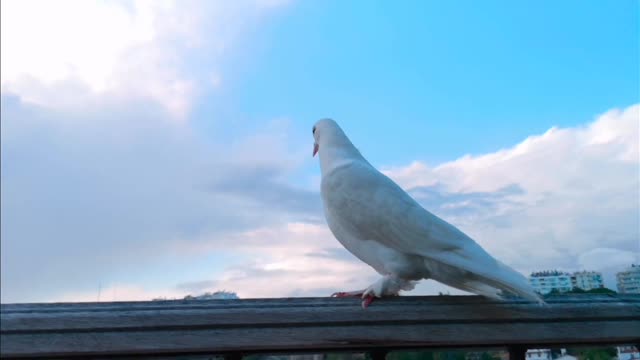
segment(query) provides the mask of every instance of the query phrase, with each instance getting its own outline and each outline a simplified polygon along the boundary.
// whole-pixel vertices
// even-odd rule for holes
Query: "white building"
[[[189,295],[185,296],[182,300],[207,300],[230,299],[239,299],[236,293],[232,292],[224,291],[217,291],[212,293],[210,292],[206,292],[200,295],[195,296]],[[159,297],[151,299],[154,301],[173,301],[179,299],[172,298],[174,299],[169,299],[165,297]]]
[[[627,270],[617,273],[616,275],[618,292],[623,293],[640,294],[640,265],[632,264]]]
[[[557,271],[544,271],[532,273],[529,279],[530,282],[535,291],[544,295],[549,293],[554,289],[560,292],[567,292],[572,290],[573,286],[571,276],[569,273]]]
[[[574,288],[579,288],[586,291],[600,288],[604,288],[603,278],[601,272],[589,271],[585,271],[570,273],[553,270],[551,271],[543,271],[531,273],[529,280],[534,290],[543,295],[547,294],[554,290],[561,292],[566,292],[570,291]]]
[[[552,354],[551,349],[530,349],[526,351],[525,359],[528,360],[552,360]]]
[[[562,348],[564,349],[561,349],[561,353],[559,357],[558,357],[553,360],[577,360],[577,357],[567,354],[566,349]]]
[[[640,360],[640,352],[638,352],[638,349],[634,346],[618,346],[617,349],[617,359],[620,360]]]
[[[206,300],[223,299],[227,300],[228,299],[239,299],[236,293],[232,292],[222,291],[217,291],[213,293],[209,292],[204,292],[206,293],[196,296],[188,295],[184,297],[184,300]]]
[[[604,288],[604,285],[601,272],[592,271],[584,271],[580,272],[574,272],[571,277],[572,285],[575,288],[579,288],[586,291],[600,288]]]

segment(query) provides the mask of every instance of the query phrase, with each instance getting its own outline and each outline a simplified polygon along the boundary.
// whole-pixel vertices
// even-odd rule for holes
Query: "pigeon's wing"
[[[358,238],[378,241],[401,252],[416,254],[427,252],[436,254],[440,252],[461,252],[465,255],[476,248],[482,249],[470,238],[453,226],[424,209],[400,187],[386,176],[367,164],[355,162],[337,169],[322,180],[322,194],[328,210],[332,212],[332,217],[341,222],[341,226]]]
[[[322,180],[322,194],[327,211],[330,211],[333,219],[340,222],[340,226],[356,238],[376,241],[403,253],[422,256],[431,261],[465,271],[471,274],[471,280],[487,284],[495,288],[505,290],[538,301],[538,297],[531,289],[526,279],[520,274],[493,258],[472,239],[455,227],[426,210],[421,206],[393,181],[365,162],[353,162],[335,170]]]

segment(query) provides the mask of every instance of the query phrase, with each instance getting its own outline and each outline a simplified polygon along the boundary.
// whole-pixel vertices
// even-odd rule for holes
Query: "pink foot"
[[[363,299],[362,304],[363,309],[369,308],[367,307],[374,301],[375,297],[376,296],[370,295],[368,295]]]
[[[341,292],[337,292],[332,294],[331,297],[341,298],[348,297],[360,297],[363,299],[361,304],[363,308],[364,309],[368,308],[374,300],[375,296],[371,294],[365,295],[364,296],[365,291],[363,290],[359,290],[361,291]]]

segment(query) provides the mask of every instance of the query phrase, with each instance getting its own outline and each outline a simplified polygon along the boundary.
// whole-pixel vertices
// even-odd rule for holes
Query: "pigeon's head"
[[[331,144],[348,143],[350,144],[350,142],[338,124],[332,119],[325,118],[317,121],[313,127],[312,131],[314,139],[314,143],[313,156],[315,156],[321,146],[330,146]]]

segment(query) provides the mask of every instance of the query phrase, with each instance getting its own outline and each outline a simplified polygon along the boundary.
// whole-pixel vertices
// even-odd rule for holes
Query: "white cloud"
[[[369,285],[377,275],[373,270],[343,249],[333,237],[325,224],[313,224],[298,222],[291,222],[280,225],[272,225],[238,233],[228,237],[224,245],[218,240],[199,243],[198,247],[189,251],[203,252],[220,250],[222,245],[227,250],[231,250],[249,260],[235,265],[218,274],[214,274],[208,279],[180,284],[179,288],[198,293],[215,289],[232,289],[241,297],[308,296],[327,296],[337,291],[362,289]]]
[[[193,279],[177,284],[166,283],[162,286],[151,288],[136,284],[107,284],[102,290],[97,285],[89,291],[67,291],[53,297],[54,301],[96,301],[98,295],[103,301],[122,300],[147,300],[156,297],[181,298],[188,294],[200,294],[205,292],[225,289],[234,291],[242,298],[285,296],[327,296],[336,291],[363,289],[374,280],[376,275],[373,270],[340,247],[324,224],[320,225],[297,222],[273,223],[253,229],[227,234],[210,233],[198,241],[175,241],[168,250],[189,257],[207,256],[222,251],[233,254],[238,259],[246,259],[219,271],[212,272],[201,279]]]
[[[553,128],[540,136],[532,136],[511,148],[480,156],[467,156],[432,168],[421,162],[415,162],[405,167],[390,168],[385,172],[409,190],[428,208],[461,227],[497,256],[524,272],[553,267],[574,269],[594,262],[587,261],[597,248],[606,248],[625,254],[627,260],[640,253],[640,165],[639,134],[640,104],[625,109],[608,111],[588,125],[572,128]],[[609,255],[600,257],[601,263],[620,262]]]
[[[134,287],[148,283],[148,278],[163,279],[168,271],[178,280],[188,276],[194,253],[174,251],[181,247],[187,249],[202,241],[218,241],[221,246],[235,234],[270,225],[277,225],[299,217],[313,216],[314,207],[270,206],[265,199],[285,199],[302,204],[310,195],[285,184],[288,165],[309,154],[292,146],[287,136],[288,128],[280,126],[259,128],[261,144],[280,144],[260,149],[261,158],[252,163],[243,153],[251,147],[256,137],[235,139],[235,146],[227,147],[223,139],[207,140],[197,135],[190,127],[170,121],[154,105],[133,103],[123,107],[111,105],[84,111],[55,111],[23,103],[15,98],[3,96],[1,108],[1,174],[1,270],[2,301],[38,301],[54,299],[61,293],[95,293],[99,282],[109,287],[112,282]]]
[[[640,257],[638,252],[619,250],[620,249],[604,248],[595,248],[581,254],[578,259],[579,264],[583,269],[598,270],[596,271],[611,269],[615,269],[619,270],[627,267],[631,264],[639,261]]]
[[[208,1],[135,0],[127,1],[69,0],[54,1],[37,0],[2,0],[1,19],[1,92],[18,94],[25,100],[48,106],[85,106],[90,102],[103,102],[108,99],[144,98],[159,102],[174,115],[184,117],[199,90],[204,87],[219,86],[222,75],[215,69],[221,57],[226,55],[238,37],[265,13],[286,2],[262,0],[232,2]],[[199,55],[207,57],[205,73],[194,74],[188,64]]]
[[[184,297],[182,293],[174,289],[167,289],[163,288],[157,289],[150,289],[139,285],[123,284],[110,284],[102,288],[98,285],[94,290],[84,291],[72,291],[53,296],[52,300],[56,302],[97,302],[120,301],[148,301],[157,298],[176,299],[180,299]]]

